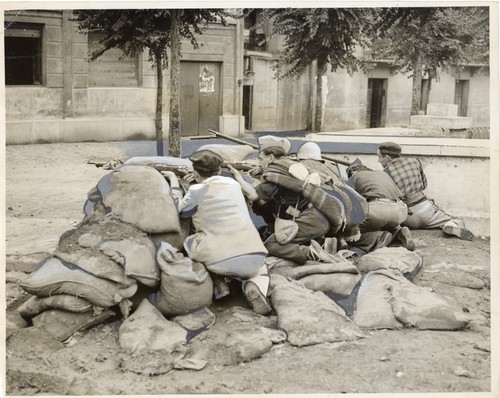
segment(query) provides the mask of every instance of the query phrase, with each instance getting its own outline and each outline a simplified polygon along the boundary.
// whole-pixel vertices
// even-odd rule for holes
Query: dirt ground
[[[72,395],[169,394],[249,394],[384,393],[491,392],[491,339],[490,306],[490,239],[478,236],[471,242],[445,237],[440,230],[415,232],[418,253],[423,257],[423,268],[414,281],[418,285],[430,287],[437,293],[451,298],[474,319],[465,331],[421,331],[413,329],[367,331],[366,338],[352,342],[322,344],[298,348],[287,343],[277,344],[260,358],[246,363],[221,367],[209,365],[202,370],[175,370],[159,376],[143,376],[120,368],[119,359],[122,355],[116,340],[120,320],[97,326],[87,332],[75,334],[70,344],[54,346],[41,340],[20,341],[13,338],[7,342],[5,388],[8,395],[53,395],[62,393]],[[6,271],[30,272],[34,264],[55,249],[60,235],[80,222],[87,193],[107,171],[86,162],[94,160],[124,159],[145,149],[117,143],[80,143],[76,144],[47,144],[6,147]],[[7,312],[12,311],[22,293],[15,283],[6,283]],[[468,281],[473,277],[483,281],[485,287],[473,289]],[[61,369],[73,376],[69,382],[59,377]],[[493,379],[496,385],[500,375],[494,372]]]

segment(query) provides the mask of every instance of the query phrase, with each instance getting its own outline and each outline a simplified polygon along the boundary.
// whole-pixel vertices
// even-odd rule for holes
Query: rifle
[[[218,137],[237,143],[243,145],[248,145],[255,149],[259,150],[259,146],[255,144],[244,141],[221,133],[211,129],[208,129],[209,133],[213,134]],[[351,163],[347,161],[334,158],[330,156],[322,154],[322,159],[327,160],[344,165],[349,166]]]

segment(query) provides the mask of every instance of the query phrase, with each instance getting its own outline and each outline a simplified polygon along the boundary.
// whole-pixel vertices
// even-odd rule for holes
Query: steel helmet
[[[305,159],[322,160],[320,147],[315,143],[313,142],[308,142],[302,145],[301,145],[297,152],[297,158],[302,160]]]

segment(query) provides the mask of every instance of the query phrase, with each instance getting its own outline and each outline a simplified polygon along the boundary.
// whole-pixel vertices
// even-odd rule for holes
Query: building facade
[[[206,135],[209,128],[234,136],[242,136],[246,130],[276,132],[308,129],[311,125],[317,83],[323,85],[323,114],[322,131],[338,131],[379,127],[409,126],[412,84],[411,78],[394,72],[389,61],[372,61],[366,70],[349,75],[341,71],[327,73],[320,82],[316,82],[313,67],[299,78],[276,80],[273,65],[279,53],[281,38],[270,36],[270,24],[257,24],[256,15],[245,20],[230,20],[227,26],[212,23],[198,39],[199,48],[195,50],[187,40],[182,45],[180,94],[181,122],[181,136]],[[70,10],[13,10],[4,12],[5,36],[5,96],[6,140],[7,144],[46,142],[105,141],[155,138],[156,74],[145,53],[132,58],[123,56],[119,50],[110,50],[95,61],[87,61],[99,35],[84,35],[78,32]],[[433,81],[428,99],[422,89],[422,114],[427,103],[458,104],[459,116],[471,117],[473,127],[489,127],[489,69],[487,65],[470,65],[443,72],[438,81]],[[168,135],[169,70],[164,70],[163,119],[164,135]],[[423,79],[424,89],[429,82]],[[250,30],[255,25],[263,27]]]

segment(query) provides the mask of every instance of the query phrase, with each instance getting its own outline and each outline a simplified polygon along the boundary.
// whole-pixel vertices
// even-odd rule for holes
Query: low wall
[[[358,157],[369,167],[378,170],[382,169],[376,154],[378,143],[389,140],[398,142],[402,147],[402,153],[418,157],[421,161],[428,181],[428,186],[425,192],[428,197],[434,200],[437,205],[450,214],[462,218],[466,223],[469,229],[476,235],[491,236],[490,227],[491,200],[490,195],[490,140],[451,139],[422,137],[352,136],[347,136],[330,133],[321,133],[307,135],[308,140],[317,142],[325,153],[335,154],[338,158],[353,161]]]
[[[94,118],[56,118],[48,119],[7,121],[5,141],[6,145],[18,144],[54,143],[61,142],[79,142],[94,141],[99,142],[145,140],[155,140],[155,123],[153,118],[143,117],[126,117],[102,118],[96,117]],[[241,135],[244,130],[244,116],[223,115],[219,117],[220,132],[230,136],[237,137]],[[163,126],[164,138],[167,138],[169,129],[169,116],[163,118]]]

